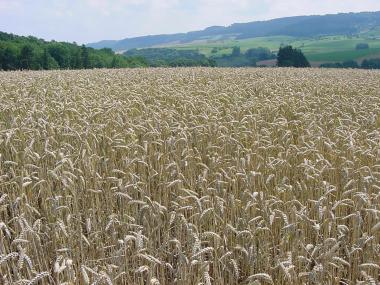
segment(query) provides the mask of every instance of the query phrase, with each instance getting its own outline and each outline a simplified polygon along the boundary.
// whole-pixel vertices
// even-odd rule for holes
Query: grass
[[[243,52],[250,48],[257,47],[266,47],[272,50],[277,50],[280,45],[290,43],[294,41],[294,38],[291,37],[277,36],[274,37],[269,37],[249,39],[239,40],[234,40],[230,39],[224,40],[218,40],[206,41],[202,43],[193,43],[185,45],[179,45],[171,46],[180,49],[198,49],[199,51],[207,56],[216,55],[231,54],[233,46],[239,46]],[[219,48],[219,52],[213,55],[212,51],[214,47]]]
[[[361,58],[370,58],[374,55],[378,55],[379,58],[380,56],[380,48],[372,48],[368,50],[346,50],[333,52],[317,53],[313,53],[305,52],[306,57],[311,61],[321,61],[340,62],[348,60],[353,60],[351,59],[357,60]]]
[[[281,45],[291,45],[302,50],[310,61],[318,61],[335,62],[349,60],[358,60],[364,57],[370,57],[379,54],[380,46],[380,38],[373,38],[377,35],[380,35],[376,29],[372,31],[355,37],[339,36],[332,36],[316,38],[299,38],[280,36],[258,38],[239,40],[206,40],[202,43],[192,43],[184,45],[171,46],[180,49],[197,49],[207,56],[215,55],[220,56],[224,54],[231,54],[233,46],[240,46],[243,53],[249,48],[262,47],[266,47],[276,52]],[[363,51],[355,50],[356,44],[364,42],[369,43],[370,49]],[[218,53],[212,53],[213,48],[219,48]]]
[[[380,264],[380,114],[380,72],[364,70],[279,69],[146,69],[18,72],[0,72],[0,284],[181,284],[375,284],[379,282]]]

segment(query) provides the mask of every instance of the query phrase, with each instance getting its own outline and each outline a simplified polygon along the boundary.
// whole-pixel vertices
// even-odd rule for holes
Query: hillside
[[[200,42],[207,42],[211,41],[218,43],[228,40],[242,40],[263,37],[285,36],[299,38],[309,38],[321,36],[346,35],[356,35],[373,31],[380,27],[380,12],[364,12],[360,13],[347,13],[324,15],[303,16],[289,17],[270,20],[245,23],[236,23],[226,27],[222,26],[213,26],[200,31],[165,35],[151,35],[125,39],[117,41],[103,41],[86,45],[95,48],[110,48],[116,51],[122,51],[134,48],[154,47],[155,46],[182,45]]]
[[[301,49],[308,59],[315,66],[322,62],[326,62],[354,60],[360,62],[366,58],[380,58],[380,31],[373,31],[371,36],[369,33],[363,33],[351,36],[344,35],[328,36],[321,36],[313,38],[302,38],[283,36],[262,37],[247,39],[234,39],[219,41],[193,42],[195,43],[168,45],[169,47],[181,50],[197,50],[201,53],[209,57],[220,57],[231,54],[234,47],[239,46],[243,52],[253,48],[265,47],[276,53],[281,45],[291,45],[296,48]],[[356,49],[356,46],[361,43],[368,43],[368,49]]]
[[[7,70],[30,69],[35,70],[46,69],[73,69],[104,68],[146,66],[145,60],[141,58],[126,58],[120,55],[115,54],[112,50],[106,48],[98,50],[83,46],[79,46],[74,43],[47,41],[30,36],[26,37],[0,32],[0,70]]]

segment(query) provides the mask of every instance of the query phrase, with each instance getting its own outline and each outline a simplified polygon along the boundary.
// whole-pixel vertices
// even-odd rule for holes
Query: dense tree
[[[206,57],[197,50],[180,50],[168,48],[149,48],[145,49],[132,49],[124,53],[127,58],[134,57],[141,57],[145,58],[149,65],[156,67],[161,66],[165,67],[188,66],[215,66],[215,61]]]
[[[329,62],[328,63],[324,63],[320,64],[320,68],[343,68],[342,64],[338,62],[333,63]]]
[[[0,48],[0,70],[2,70],[2,64],[4,56],[4,50]]]
[[[88,48],[87,48],[83,45],[82,44],[81,51],[82,64],[84,68],[88,68],[90,65],[89,57],[89,53]]]
[[[290,67],[294,65],[294,59],[293,48],[290,46],[286,46],[284,47],[280,47],[277,58],[277,65],[280,67]]]
[[[18,68],[18,62],[17,55],[14,49],[7,47],[3,52],[1,66],[3,70],[14,70]]]
[[[282,67],[310,67],[310,64],[304,55],[301,50],[295,49],[291,46],[283,46],[285,47],[280,47],[277,57],[277,66]]]
[[[42,68],[46,70],[55,69],[59,69],[59,66],[55,59],[51,56],[47,49],[48,48],[44,48],[42,58],[41,57]]]
[[[74,68],[78,69],[82,69],[83,67],[83,61],[82,54],[81,50],[77,50],[79,51],[76,51],[72,58],[72,64],[71,64]]]
[[[33,49],[30,45],[26,45],[22,47],[20,54],[20,65],[21,69],[32,69],[33,63]]]
[[[374,58],[372,59],[364,59],[360,65],[355,61],[346,61],[342,63],[338,62],[332,63],[324,63],[319,66],[322,68],[353,68],[372,69],[380,69],[380,58]]]
[[[102,67],[121,67],[144,66],[148,64],[139,57],[138,59],[128,60],[123,55],[117,55],[110,49],[105,49],[97,50],[83,46],[79,46],[75,44],[53,41],[49,42],[33,37],[24,37],[0,32],[0,69],[5,70],[28,69],[76,69]]]
[[[365,69],[380,69],[380,58],[374,58],[372,59],[366,59],[362,61],[361,67]]]
[[[44,48],[43,53],[41,60],[42,65],[43,69],[49,69],[49,58],[50,54],[48,52],[46,48]]]
[[[353,69],[359,68],[359,66],[357,62],[353,60],[347,60],[349,61],[345,61],[342,63],[342,67],[345,68],[355,68]]]
[[[216,66],[225,67],[255,67],[258,61],[266,60],[275,58],[275,55],[267,48],[260,47],[248,49],[245,53],[242,53],[239,47],[234,47],[231,53],[232,54],[215,55],[211,55],[211,59],[215,60]]]
[[[245,56],[249,58],[254,58],[258,61],[265,60],[274,59],[275,57],[275,55],[267,48],[259,47],[257,48],[253,48],[249,49],[245,52]]]
[[[117,63],[117,58],[115,57],[113,57],[111,65],[111,68],[116,68],[118,64],[117,65],[118,61]]]
[[[231,55],[233,57],[237,57],[241,55],[241,51],[240,47],[236,46],[234,47],[233,47]]]
[[[294,60],[294,64],[293,66],[298,68],[301,67],[310,67],[310,64],[304,55],[301,50],[295,49],[293,51]]]
[[[58,64],[60,68],[65,69],[70,68],[71,57],[71,53],[69,49],[65,44],[59,43],[55,43],[49,47],[49,52],[50,54],[55,60]]]

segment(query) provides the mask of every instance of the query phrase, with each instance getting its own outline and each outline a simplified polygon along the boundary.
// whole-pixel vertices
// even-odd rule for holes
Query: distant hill
[[[105,48],[110,48],[116,51],[123,51],[135,48],[143,48],[164,45],[183,44],[210,39],[214,40],[233,39],[239,40],[244,39],[260,37],[277,36],[308,37],[342,35],[355,35],[361,33],[367,32],[380,26],[380,11],[377,12],[346,13],[323,15],[303,16],[289,17],[270,20],[245,23],[236,23],[226,27],[222,26],[213,26],[200,31],[196,31],[184,33],[161,35],[151,35],[112,41],[113,40],[107,40],[89,44],[86,46],[98,49]]]

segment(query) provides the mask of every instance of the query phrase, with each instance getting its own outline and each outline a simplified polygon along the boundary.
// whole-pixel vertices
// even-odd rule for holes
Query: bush
[[[359,68],[359,66],[357,62],[353,60],[348,60],[350,61],[346,61],[342,63],[342,67],[345,68]]]
[[[253,48],[249,49],[245,52],[245,56],[248,58],[252,58],[257,60],[257,61],[273,59],[276,57],[268,48],[257,47],[259,48]]]
[[[375,58],[373,59],[366,59],[362,62],[361,67],[365,69],[380,69],[380,58]]]
[[[240,47],[236,47],[238,46],[234,47],[233,48],[231,56],[233,57],[237,57],[241,55],[241,51]]]
[[[372,69],[380,69],[380,58],[376,58],[372,59],[364,59],[360,66],[356,61],[352,60],[346,61],[342,63],[338,62],[334,63],[324,63],[319,66],[322,68],[353,68]]]
[[[358,43],[356,46],[356,50],[370,49],[369,48],[369,44],[367,43]]]
[[[337,62],[335,63],[324,63],[320,65],[320,68],[341,68],[343,67],[341,63]]]

